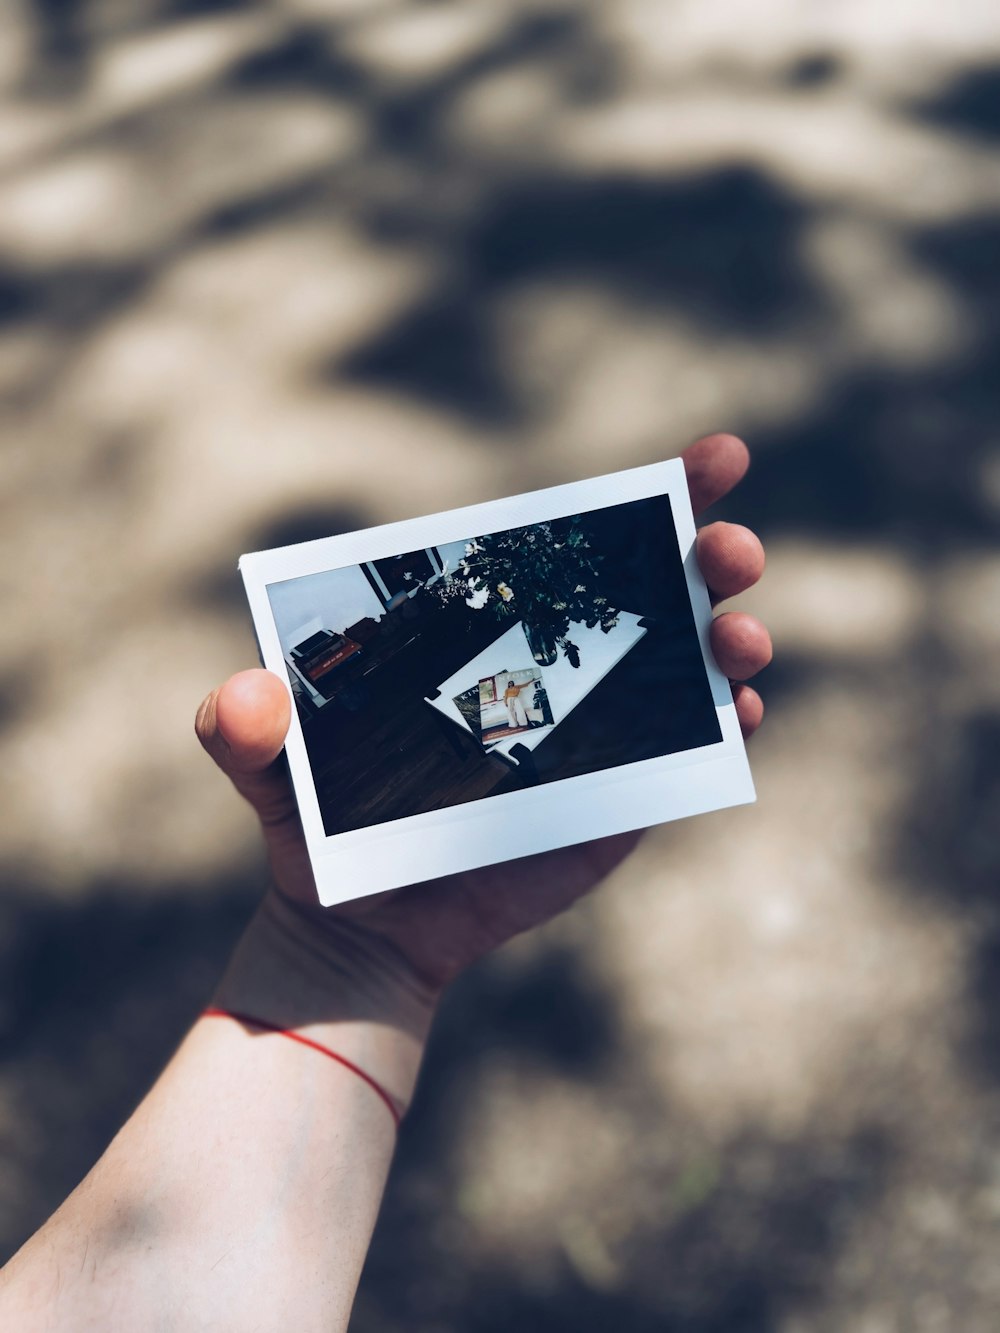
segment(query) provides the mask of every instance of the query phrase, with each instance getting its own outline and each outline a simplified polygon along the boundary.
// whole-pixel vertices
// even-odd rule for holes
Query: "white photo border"
[[[296,545],[243,555],[239,561],[264,666],[279,676],[291,696],[285,661],[267,590],[271,584],[519,527],[657,496],[669,497],[696,628],[721,732],[720,742],[331,835],[326,835],[298,712],[293,701],[286,750],[321,904],[328,906],[414,882],[413,867],[420,866],[420,881],[688,816],[755,801],[755,791],[729,682],[716,665],[708,642],[713,608],[695,558],[695,527],[683,464],[677,459]]]

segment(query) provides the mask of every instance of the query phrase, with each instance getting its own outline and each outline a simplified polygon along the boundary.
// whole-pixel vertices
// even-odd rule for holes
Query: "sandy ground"
[[[0,1143],[0,1257],[14,1249],[84,1172],[198,1008],[263,879],[252,823],[195,748],[190,719],[203,692],[255,656],[233,566],[239,552],[671,456],[696,434],[725,427],[749,438],[756,467],[725,515],[754,523],[770,543],[767,580],[744,604],[770,619],[780,658],[764,679],[769,722],[752,748],[760,804],[658,831],[595,899],[471,973],[443,1017],[404,1137],[352,1326],[360,1333],[578,1329],[699,1333],[986,1333],[1000,1309],[1000,909],[995,901],[1000,794],[998,331],[1000,320],[1000,19],[993,4],[509,0],[508,4],[301,0],[272,5],[19,2],[5,15],[0,67],[0,335],[3,633],[0,637]]]

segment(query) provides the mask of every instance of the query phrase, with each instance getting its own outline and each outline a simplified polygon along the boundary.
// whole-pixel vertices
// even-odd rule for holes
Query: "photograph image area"
[[[347,567],[333,568],[267,584],[267,593],[296,707],[325,832],[327,836],[718,743],[721,733],[697,633],[668,496],[662,495],[433,546]]]

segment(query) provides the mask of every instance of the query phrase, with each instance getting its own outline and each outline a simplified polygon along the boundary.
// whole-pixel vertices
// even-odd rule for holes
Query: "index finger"
[[[712,504],[726,495],[744,476],[749,466],[750,456],[746,445],[734,435],[721,433],[702,437],[681,454],[685,467],[693,510],[696,517]]]

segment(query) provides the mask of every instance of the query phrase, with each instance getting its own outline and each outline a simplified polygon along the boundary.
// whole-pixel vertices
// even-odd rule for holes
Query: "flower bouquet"
[[[534,660],[541,665],[552,665],[560,648],[573,667],[579,666],[579,650],[569,637],[571,622],[608,632],[619,622],[619,610],[611,606],[601,587],[599,567],[604,557],[594,553],[580,515],[473,538],[465,544],[464,554],[453,571],[445,563],[443,575],[422,585],[443,604],[461,598],[473,611],[491,610],[498,618],[513,617],[521,619]]]

